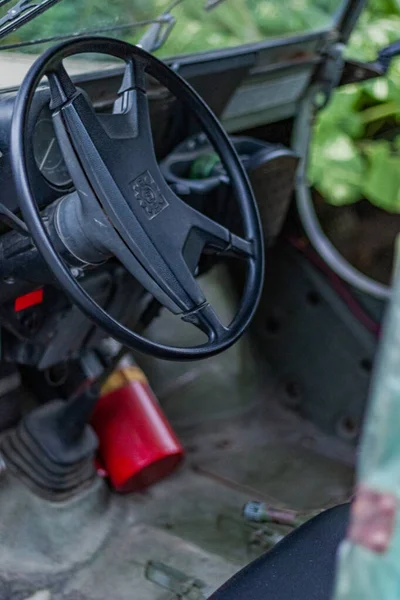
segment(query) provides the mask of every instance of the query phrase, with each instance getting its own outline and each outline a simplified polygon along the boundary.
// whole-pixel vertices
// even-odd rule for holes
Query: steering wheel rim
[[[218,120],[194,89],[164,63],[140,48],[115,39],[99,37],[87,37],[62,43],[48,50],[35,61],[22,82],[15,102],[11,130],[10,158],[21,210],[33,240],[61,287],[77,306],[96,324],[122,343],[139,352],[170,360],[193,360],[212,356],[226,349],[238,340],[252,319],[260,298],[263,284],[264,262],[263,236],[258,210],[247,175],[233,146]],[[70,268],[58,253],[42,220],[29,177],[26,133],[28,120],[34,94],[45,74],[52,86],[50,76],[63,70],[62,60],[80,53],[100,53],[122,59],[128,64],[140,60],[145,64],[144,70],[168,89],[192,110],[220,156],[227,171],[240,209],[246,242],[251,243],[251,255],[247,256],[247,273],[245,285],[238,311],[229,326],[217,336],[210,335],[207,343],[192,347],[177,347],[158,343],[132,331],[114,318],[92,299],[72,274]],[[185,313],[184,320],[198,324],[200,312],[209,313],[208,306],[197,306],[195,311]],[[60,85],[59,77],[55,84]],[[60,89],[61,96],[65,90]]]

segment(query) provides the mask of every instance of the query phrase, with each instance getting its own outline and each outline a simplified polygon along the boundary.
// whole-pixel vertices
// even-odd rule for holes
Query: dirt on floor
[[[314,191],[314,200],[318,215],[323,229],[335,246],[345,257],[349,262],[362,272],[382,283],[390,284],[393,264],[395,239],[400,231],[400,215],[387,213],[364,200],[352,205],[337,207],[328,205],[318,193]]]

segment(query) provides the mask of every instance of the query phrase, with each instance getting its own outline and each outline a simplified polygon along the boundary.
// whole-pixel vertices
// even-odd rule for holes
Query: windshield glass
[[[162,57],[194,53],[258,42],[270,38],[278,38],[329,27],[344,1],[342,0],[182,0],[170,12],[177,21],[164,44],[155,53]],[[32,61],[47,45],[61,36],[83,33],[96,32],[137,43],[145,33],[149,21],[158,17],[171,5],[171,0],[92,0],[85,2],[81,0],[63,0],[0,41],[1,87],[11,87],[19,84]],[[93,57],[86,57],[80,62],[78,58],[72,66],[72,73],[95,68]],[[0,18],[13,8],[11,2],[0,8]],[[48,40],[46,45],[33,41]]]

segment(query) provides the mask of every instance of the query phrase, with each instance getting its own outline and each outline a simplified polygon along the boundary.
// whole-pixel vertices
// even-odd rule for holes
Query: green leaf
[[[361,97],[362,92],[361,88],[354,85],[350,85],[335,92],[327,108],[320,113],[317,120],[318,127],[329,132],[331,129],[340,130],[354,138],[361,137],[364,132],[364,127],[360,112],[357,109],[357,105]]]
[[[369,167],[367,170],[365,179],[363,183],[363,192],[370,201],[377,206],[389,212],[395,213],[400,212],[400,157],[392,151],[390,143],[384,140],[371,141],[366,147],[366,154],[368,158]]]
[[[330,136],[325,132],[318,131],[312,145],[309,175],[311,182],[329,203],[335,205],[351,204],[361,199],[362,195],[362,184],[365,173],[365,163],[357,147],[349,136],[339,131],[332,130]]]

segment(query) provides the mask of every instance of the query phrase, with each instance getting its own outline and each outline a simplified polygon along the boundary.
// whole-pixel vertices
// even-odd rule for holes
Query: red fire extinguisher
[[[99,440],[99,461],[107,474],[113,487],[120,492],[126,492],[140,490],[156,482],[173,471],[183,459],[184,451],[151,389],[143,371],[135,365],[117,369],[109,378],[103,387],[101,396],[94,411],[91,422]]]

